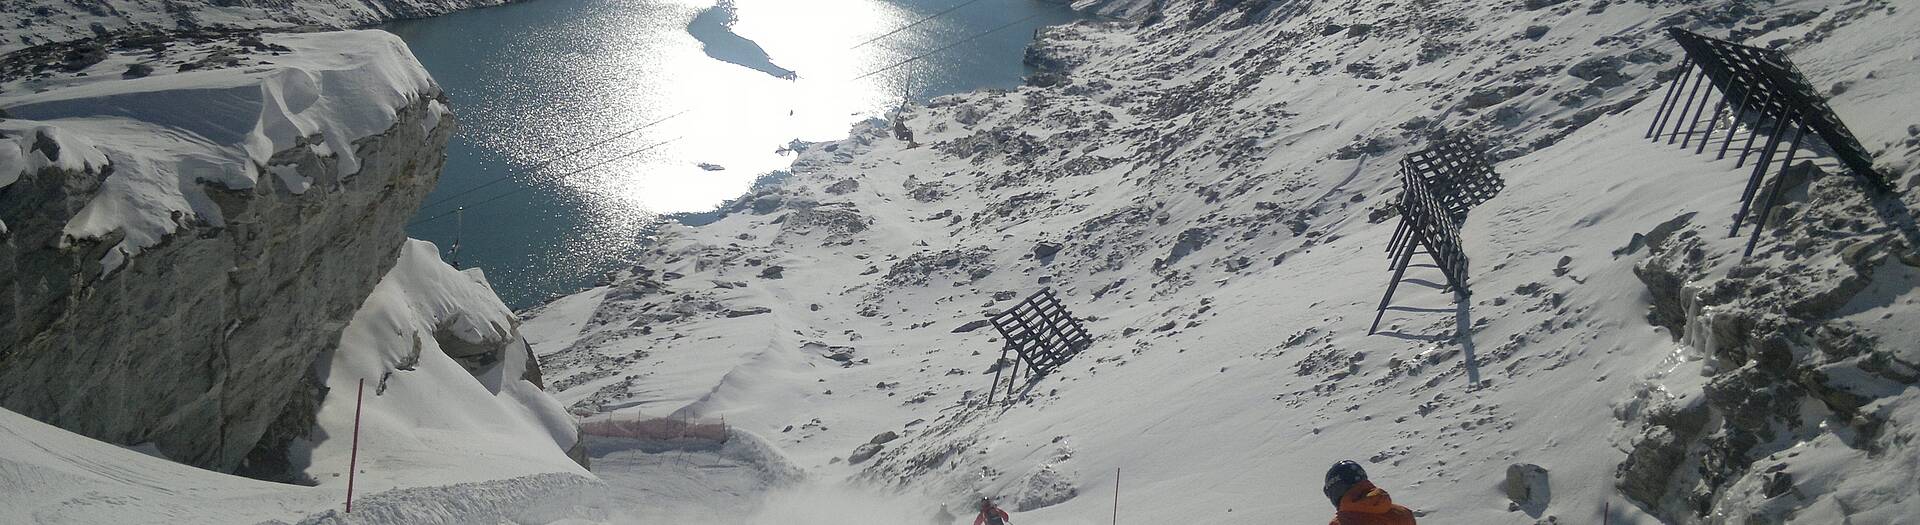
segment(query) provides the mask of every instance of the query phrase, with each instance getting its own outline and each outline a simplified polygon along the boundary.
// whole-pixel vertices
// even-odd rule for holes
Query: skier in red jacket
[[[1371,483],[1360,465],[1352,461],[1341,461],[1330,468],[1325,477],[1324,493],[1338,510],[1329,525],[1416,525],[1415,517],[1408,508],[1394,504],[1388,494]]]
[[[972,525],[1004,525],[1012,523],[1007,512],[993,505],[992,501],[988,498],[982,498],[978,515]]]

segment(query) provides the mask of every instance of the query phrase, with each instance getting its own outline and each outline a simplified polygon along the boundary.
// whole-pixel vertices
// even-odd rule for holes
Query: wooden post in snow
[[[360,428],[361,410],[364,399],[364,388],[365,378],[360,378],[359,383],[356,404],[353,435],[351,448],[346,503],[346,513],[351,513],[351,506],[354,482],[357,469],[357,453],[358,437]]]

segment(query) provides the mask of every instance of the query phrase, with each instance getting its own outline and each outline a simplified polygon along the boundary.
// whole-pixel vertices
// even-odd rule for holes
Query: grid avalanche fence
[[[1743,167],[1752,156],[1758,155],[1741,197],[1729,236],[1738,236],[1741,225],[1751,219],[1755,225],[1742,256],[1751,256],[1762,231],[1781,195],[1790,167],[1804,146],[1812,153],[1832,158],[1875,191],[1883,192],[1891,188],[1887,180],[1874,169],[1872,156],[1833,111],[1826,101],[1783,52],[1732,43],[1673,27],[1668,34],[1679,43],[1686,55],[1667,89],[1645,137],[1656,143],[1679,144],[1683,150],[1693,146],[1695,155],[1706,153],[1724,116],[1731,118],[1717,148],[1716,160],[1725,159],[1736,141],[1742,142],[1736,168]],[[1780,148],[1789,131],[1793,135],[1770,185],[1765,179],[1781,155]],[[1758,149],[1754,145],[1763,134],[1767,139]],[[1716,91],[1720,94],[1718,104],[1709,104]],[[1753,200],[1762,199],[1756,208]]]
[[[1394,275],[1379,306],[1368,334],[1375,333],[1415,252],[1425,250],[1448,280],[1447,289],[1456,292],[1458,301],[1468,295],[1468,260],[1460,240],[1460,227],[1470,209],[1493,198],[1505,187],[1504,182],[1487,161],[1483,144],[1471,136],[1460,133],[1427,149],[1410,154],[1402,160],[1400,173],[1403,185],[1401,200],[1396,206],[1400,212],[1400,222],[1389,243],[1388,254]]]
[[[1020,366],[1024,362],[1029,373],[1029,381],[1048,374],[1091,345],[1092,339],[1084,327],[1060,302],[1050,288],[1044,288],[1007,310],[988,319],[1004,338],[1003,350],[995,366],[995,380],[988,392],[987,402],[990,403],[1001,382],[1001,375],[1009,367],[1007,399],[1011,400],[1018,382]],[[1008,352],[1013,352],[1017,358],[1010,362],[1006,359]]]

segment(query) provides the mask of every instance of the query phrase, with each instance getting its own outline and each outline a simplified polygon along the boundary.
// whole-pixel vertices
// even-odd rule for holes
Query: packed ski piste
[[[372,0],[358,4],[11,0],[0,6],[0,386],[0,523],[743,523],[750,524],[1477,523],[1920,523],[1920,102],[1920,5],[1900,0],[1074,0],[1086,19],[1037,31],[1026,53],[1026,85],[893,103],[837,140],[787,144],[793,162],[716,209],[645,230],[645,249],[595,284],[514,312],[481,268],[456,269],[444,247],[405,236],[436,180],[462,113],[398,37],[363,25],[500,4],[486,0]],[[926,22],[994,7],[958,0],[928,8]],[[891,35],[821,33],[853,48]],[[590,123],[617,135],[639,123]]]

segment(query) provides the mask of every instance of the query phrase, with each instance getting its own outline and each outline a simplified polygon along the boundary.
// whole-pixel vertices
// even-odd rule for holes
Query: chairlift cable
[[[898,67],[929,56],[943,52],[958,46],[1028,21],[1041,17],[1041,13],[1037,13],[993,28],[928,52],[908,58],[879,69],[854,77],[849,80],[860,80]]]
[[[588,144],[549,158],[534,165],[526,170],[531,173],[544,168],[562,159],[568,158],[591,149],[633,134],[687,113],[692,110],[683,110],[679,112]],[[430,208],[441,205],[463,196],[514,177],[514,174],[508,174],[423,205],[423,209]]]
[[[584,167],[554,176],[546,181],[555,181],[599,167],[612,162],[639,154],[679,140],[680,136],[623,153],[613,157],[599,161]],[[450,215],[455,215],[470,207],[477,207],[534,188],[535,186],[519,187],[489,198],[467,204],[452,211],[446,212],[410,222],[409,226],[417,225],[437,220]]]
[[[941,11],[915,21],[906,25],[880,35],[859,43],[849,48],[849,50],[856,49],[886,38],[921,24],[978,2],[982,0],[970,0]]]

